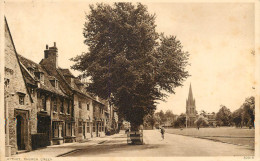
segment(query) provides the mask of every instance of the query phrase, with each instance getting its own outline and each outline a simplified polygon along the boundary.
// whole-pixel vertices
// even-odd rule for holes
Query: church
[[[188,98],[186,101],[186,121],[187,127],[194,127],[195,125],[194,123],[197,117],[197,113],[196,108],[195,99],[193,97],[192,88],[190,83]]]

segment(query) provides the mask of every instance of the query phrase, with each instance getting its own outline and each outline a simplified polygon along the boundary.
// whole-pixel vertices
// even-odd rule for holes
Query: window
[[[19,103],[20,105],[24,105],[24,95],[19,95]]]
[[[58,89],[58,84],[59,86],[58,82],[59,81],[55,79],[55,88]]]
[[[65,101],[61,100],[60,112],[63,113],[64,113],[64,102]]]
[[[6,78],[5,79],[4,81],[5,87],[6,88],[8,89],[9,88],[10,80]]]
[[[59,126],[58,122],[53,122],[53,135],[54,139],[55,137],[59,137]]]
[[[80,100],[79,102],[79,108],[81,109],[82,108],[82,104]]]
[[[95,112],[95,105],[93,108],[93,112]]]
[[[71,114],[73,118],[74,116],[74,105],[72,103],[71,110]]]
[[[57,112],[57,100],[54,96],[52,99],[53,104],[53,108],[54,112]]]
[[[89,102],[87,105],[87,109],[89,112]]]
[[[46,96],[44,94],[42,97],[42,108],[45,112],[46,110]]]
[[[44,74],[42,73],[40,73],[40,81],[43,85],[44,83]]]
[[[67,114],[70,114],[70,102],[71,101],[67,100]]]
[[[87,122],[87,133],[90,133],[90,124],[91,123]]]
[[[71,124],[70,123],[66,123],[66,136],[71,136]]]
[[[82,122],[80,120],[78,123],[78,133],[82,133]]]
[[[99,132],[101,132],[101,121],[99,124]]]
[[[96,127],[94,121],[93,123],[93,127],[92,125],[93,129],[93,132],[95,132]]]

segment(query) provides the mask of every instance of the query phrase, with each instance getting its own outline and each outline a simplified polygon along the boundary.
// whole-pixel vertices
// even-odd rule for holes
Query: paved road
[[[148,157],[187,156],[245,156],[254,155],[254,151],[246,147],[229,144],[219,142],[215,142],[210,140],[196,138],[178,135],[172,134],[165,134],[165,139],[162,141],[161,136],[158,130],[145,130],[144,133],[144,139],[145,145],[126,145],[126,135],[122,134],[118,134],[105,139],[97,144],[88,145],[88,143],[72,144],[74,145],[69,147],[79,150],[63,157],[106,157],[108,156],[113,157]]]

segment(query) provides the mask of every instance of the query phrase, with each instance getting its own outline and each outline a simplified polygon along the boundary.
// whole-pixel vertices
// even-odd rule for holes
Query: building
[[[10,156],[11,154],[15,154],[17,151],[32,150],[31,141],[31,135],[37,133],[37,111],[36,104],[33,100],[31,95],[29,91],[30,89],[26,86],[25,79],[22,73],[21,67],[12,37],[6,20],[5,18],[5,61],[4,92],[5,121],[6,119],[5,134],[6,156]]]
[[[192,88],[190,83],[188,98],[186,101],[186,121],[187,127],[193,127],[194,125],[194,123],[197,117],[197,113],[196,108],[195,99],[193,97]]]
[[[213,111],[212,113],[208,113],[204,114],[204,117],[207,118],[208,121],[210,126],[212,127],[216,127],[216,123],[217,123],[216,119],[216,115]]]

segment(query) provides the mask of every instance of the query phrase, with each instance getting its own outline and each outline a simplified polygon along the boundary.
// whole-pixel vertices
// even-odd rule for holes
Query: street
[[[126,140],[126,135],[121,130],[121,133],[101,138],[96,138],[91,141],[82,143],[72,143],[55,146],[51,146],[47,148],[34,151],[22,154],[16,155],[13,157],[35,157],[39,156],[50,157],[55,157],[52,155],[63,157],[129,157],[157,157],[190,156],[247,156],[254,155],[254,150],[247,147],[217,142],[205,139],[202,139],[184,136],[166,133],[163,141],[160,133],[158,130],[144,130],[144,145],[127,145]]]

